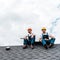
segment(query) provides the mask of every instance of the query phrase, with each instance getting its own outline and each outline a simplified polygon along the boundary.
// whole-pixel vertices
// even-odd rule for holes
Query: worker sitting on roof
[[[25,36],[24,40],[24,44],[23,49],[27,48],[27,45],[31,45],[30,46],[33,50],[34,46],[33,47],[35,40],[35,36],[32,32],[32,30],[33,29],[29,28],[27,30],[28,32],[28,34],[29,35]]]
[[[47,50],[49,46],[50,49],[54,44],[55,40],[55,37],[51,35],[46,32],[46,28],[44,27],[40,30],[42,30],[42,33],[39,39],[39,41],[41,41],[43,45]],[[47,43],[48,41],[49,45]]]

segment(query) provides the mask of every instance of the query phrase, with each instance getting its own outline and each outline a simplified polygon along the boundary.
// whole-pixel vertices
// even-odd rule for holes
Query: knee
[[[31,37],[31,40],[35,41],[35,35],[32,39]]]
[[[27,39],[24,39],[24,42],[27,42]]]
[[[23,39],[26,40],[28,39]]]
[[[42,41],[45,41],[43,38]]]
[[[42,43],[46,41],[42,39]]]
[[[55,38],[52,38],[50,39],[55,41]]]
[[[34,34],[34,39],[36,37]]]
[[[36,36],[34,34],[33,38],[35,41]]]

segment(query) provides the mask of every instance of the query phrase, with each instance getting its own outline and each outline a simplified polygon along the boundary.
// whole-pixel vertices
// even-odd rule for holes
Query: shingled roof
[[[5,47],[0,47],[0,60],[60,60],[60,45],[58,44],[57,44],[52,48],[47,50],[45,49],[41,46],[35,46],[35,49],[32,50],[31,48],[23,49],[22,50],[22,46],[11,46],[11,50],[7,51],[6,52]]]

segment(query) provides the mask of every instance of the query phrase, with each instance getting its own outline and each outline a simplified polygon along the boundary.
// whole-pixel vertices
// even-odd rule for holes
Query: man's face
[[[42,32],[45,33],[46,31],[47,30],[43,29]]]
[[[33,31],[29,30],[28,29],[28,33],[31,33]]]

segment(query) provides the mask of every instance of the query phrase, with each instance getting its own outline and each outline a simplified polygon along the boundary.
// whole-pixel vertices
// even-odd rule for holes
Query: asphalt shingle
[[[52,48],[47,50],[45,49],[41,46],[35,46],[35,49],[32,50],[31,48],[23,49],[22,50],[22,46],[11,46],[11,50],[7,51],[6,52],[5,47],[0,47],[0,60],[60,60],[60,45],[58,44],[57,44]]]

